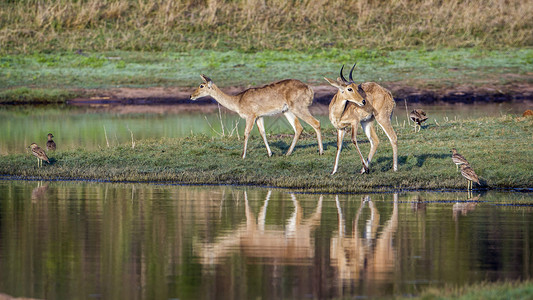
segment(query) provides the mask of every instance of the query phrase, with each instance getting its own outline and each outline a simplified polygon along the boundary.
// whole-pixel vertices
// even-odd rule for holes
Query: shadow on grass
[[[447,154],[427,154],[408,156],[410,155],[404,156],[399,156],[398,159],[398,164],[401,165],[410,165],[418,167],[422,167],[428,158],[443,159],[450,157],[450,161],[451,163],[451,158],[450,154],[446,153]],[[382,157],[380,157],[377,162],[381,162],[385,160],[390,159],[392,164],[392,158]],[[411,163],[413,156],[416,160],[416,163]]]
[[[279,149],[282,154],[286,154],[290,146],[290,143],[286,143],[285,141],[281,140],[277,140],[277,141],[269,143],[271,146],[271,148],[275,148]],[[318,142],[312,143],[301,143],[301,141],[298,141],[293,151],[293,153],[297,152],[300,149],[313,148],[317,149],[317,154],[318,152]],[[332,142],[328,143],[324,143],[323,146],[324,147],[324,151],[327,151],[329,146],[333,146],[336,150],[336,143]]]

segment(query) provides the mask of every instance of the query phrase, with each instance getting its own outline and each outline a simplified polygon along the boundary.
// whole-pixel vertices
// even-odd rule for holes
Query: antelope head
[[[199,85],[199,87],[191,94],[190,99],[193,100],[206,96],[210,96],[213,90],[213,84],[212,80],[208,77],[202,74],[203,75],[200,75],[203,81],[203,83]]]
[[[366,102],[366,94],[354,81],[352,75],[354,69],[356,65],[355,63],[349,74],[349,81],[344,78],[343,73],[343,69],[344,65],[341,67],[340,76],[336,81],[326,78],[324,79],[327,81],[333,86],[339,89],[336,95],[338,100],[344,100],[352,102],[361,107],[365,106]]]

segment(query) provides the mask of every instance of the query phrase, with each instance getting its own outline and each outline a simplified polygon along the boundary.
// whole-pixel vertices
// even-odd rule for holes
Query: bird
[[[409,114],[411,120],[415,123],[414,127],[416,133],[416,128],[418,124],[419,130],[418,130],[419,132],[421,128],[421,124],[427,120],[428,118],[423,110],[419,109],[414,109],[416,110],[411,111],[410,116]]]
[[[50,163],[50,162],[44,150],[39,147],[36,143],[32,143],[30,146],[31,150],[33,155],[37,157],[38,161],[38,166],[42,166],[42,161],[44,160],[48,162],[46,163]]]
[[[48,136],[48,140],[46,144],[46,146],[47,150],[56,150],[56,143],[51,139],[54,137],[52,133],[49,133]]]
[[[468,185],[467,189],[470,190],[472,190],[473,184],[473,182],[475,182],[479,185],[480,183],[477,175],[470,165],[468,164],[462,164],[461,167],[461,175],[467,179],[468,181]]]
[[[456,165],[456,167],[457,171],[459,167],[461,165],[467,164],[468,166],[469,162],[468,162],[465,157],[458,153],[456,149],[454,148],[451,149],[452,156],[452,160]]]

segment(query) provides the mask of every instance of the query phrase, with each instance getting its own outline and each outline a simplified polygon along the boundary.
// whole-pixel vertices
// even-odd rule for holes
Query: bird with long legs
[[[419,109],[414,109],[416,110],[411,111],[409,116],[412,122],[413,120],[414,124],[415,122],[414,127],[415,132],[417,132],[417,126],[418,128],[418,132],[419,132],[421,128],[421,124],[425,122],[428,118],[423,110]]]
[[[464,165],[469,165],[469,163],[463,155],[459,154],[455,148],[452,148],[451,150],[452,156],[453,157],[451,157],[454,164],[456,164],[456,169],[459,170],[459,166]]]
[[[473,189],[473,182],[475,182],[479,185],[480,184],[478,176],[469,164],[462,164],[461,167],[461,175],[467,179],[468,181],[468,183],[467,190],[470,191]]]
[[[49,133],[47,137],[48,139],[46,146],[47,150],[55,151],[56,149],[56,144],[53,140],[52,138],[54,137],[52,133]]]
[[[37,145],[36,143],[32,143],[30,146],[32,154],[37,157],[38,163],[38,167],[42,167],[42,162],[43,160],[50,164],[49,158],[47,156],[44,150]]]

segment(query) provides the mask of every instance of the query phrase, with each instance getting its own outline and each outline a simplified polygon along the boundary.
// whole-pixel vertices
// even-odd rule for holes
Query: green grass
[[[359,62],[356,81],[396,82],[405,87],[440,89],[461,85],[490,86],[492,90],[506,92],[506,86],[532,84],[533,58],[533,3],[526,0],[503,2],[498,0],[448,1],[423,0],[391,1],[351,1],[338,0],[318,1],[238,0],[234,1],[110,0],[48,0],[0,1],[0,102],[43,102],[43,93],[47,101],[57,102],[67,97],[54,95],[58,89],[70,94],[89,89],[164,86],[192,87],[198,84],[200,72],[208,74],[221,86],[254,86],[285,78],[297,78],[312,84],[324,84],[323,76],[336,77],[341,65]]]
[[[285,78],[297,78],[313,85],[327,84],[323,77],[336,78],[342,64],[358,63],[358,68],[354,74],[357,81],[375,81],[387,86],[387,83],[400,83],[402,87],[438,90],[460,85],[487,86],[505,92],[506,86],[516,84],[532,84],[533,80],[530,75],[533,70],[533,49],[493,50],[471,49],[411,50],[386,51],[382,50],[347,50],[332,48],[319,50],[297,51],[264,51],[253,53],[234,51],[196,50],[188,52],[132,52],[120,51],[77,54],[72,52],[21,54],[9,54],[0,56],[0,102],[37,101],[61,101],[92,89],[102,90],[119,87],[147,87],[158,86],[193,87],[200,83],[199,74],[206,73],[220,86],[255,86]]]
[[[436,299],[443,300],[450,299],[465,300],[478,299],[489,300],[512,299],[529,299],[533,298],[533,283],[530,281],[513,281],[509,282],[498,282],[490,283],[486,282],[472,285],[468,285],[460,288],[456,287],[430,288],[424,291],[416,297],[400,298],[395,299],[415,299],[432,300]]]
[[[36,159],[30,154],[16,154],[4,156],[0,165],[0,174],[26,178],[107,180],[112,181],[170,182],[198,184],[236,184],[270,186],[295,189],[311,192],[361,192],[409,189],[465,189],[467,182],[457,171],[450,158],[450,148],[455,147],[468,159],[481,179],[482,188],[531,188],[533,177],[532,119],[504,116],[497,118],[484,118],[465,121],[449,121],[438,125],[432,124],[417,134],[413,133],[412,128],[396,125],[399,142],[399,172],[392,172],[391,146],[379,129],[381,142],[368,175],[360,175],[361,163],[357,158],[354,147],[346,140],[337,175],[330,175],[336,148],[334,131],[329,129],[323,131],[326,150],[324,155],[318,156],[316,140],[309,132],[300,140],[294,153],[288,157],[283,155],[289,146],[290,138],[269,137],[274,156],[268,159],[261,138],[251,139],[246,160],[240,158],[243,142],[234,136],[230,138],[198,136],[174,139],[148,140],[136,140],[133,150],[130,143],[93,151],[86,151],[82,149],[49,153],[53,163],[38,169]],[[362,151],[367,154],[369,146],[360,134]]]
[[[85,95],[88,93],[78,90],[78,91],[71,89],[39,88],[18,87],[10,89],[0,90],[0,104],[61,104],[73,98]]]

